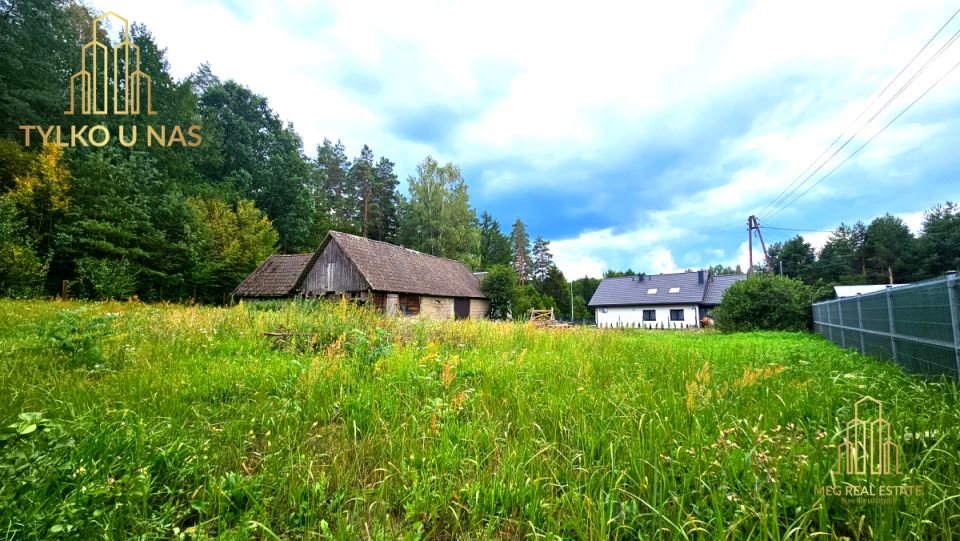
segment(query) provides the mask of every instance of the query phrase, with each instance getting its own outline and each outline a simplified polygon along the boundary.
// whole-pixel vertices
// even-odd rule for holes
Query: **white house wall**
[[[697,309],[697,305],[662,305],[658,306],[600,307],[596,309],[596,323],[598,327],[636,327],[659,328],[679,328],[696,327],[699,321]],[[684,313],[684,321],[670,321],[670,311],[674,309],[682,309]],[[656,321],[643,321],[643,310],[656,310]]]

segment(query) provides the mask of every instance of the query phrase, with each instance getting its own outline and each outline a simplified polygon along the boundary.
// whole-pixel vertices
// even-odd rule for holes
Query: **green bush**
[[[98,300],[111,299],[121,299],[128,298],[136,292],[136,272],[127,259],[114,260],[87,258],[83,258],[78,261],[77,268],[78,279],[87,297]]]
[[[491,319],[506,319],[511,312],[514,291],[517,286],[517,278],[514,269],[507,265],[494,265],[483,278],[480,285],[481,290],[490,300],[490,311],[489,315]]]
[[[13,203],[5,198],[0,198],[0,295],[15,297],[31,297],[39,294],[47,271],[46,265],[39,259],[30,243],[26,241],[26,233],[27,229],[25,223],[17,217]]]
[[[46,338],[49,351],[57,361],[67,368],[81,368],[94,371],[116,368],[107,366],[106,358],[102,349],[103,339],[112,333],[111,322],[116,316],[112,314],[89,317],[86,310],[82,308],[77,310],[64,310],[60,312],[58,320],[51,322],[46,330]]]
[[[775,275],[757,274],[745,280],[733,284],[726,292],[721,303],[714,311],[718,328],[724,332],[741,332],[759,330],[803,331],[810,329],[812,322],[811,304],[816,299],[816,291],[798,280]]]
[[[528,284],[514,289],[512,303],[512,315],[515,320],[525,320],[529,318],[530,314],[530,310],[540,310],[556,308],[555,302],[550,296],[539,293],[533,285]]]

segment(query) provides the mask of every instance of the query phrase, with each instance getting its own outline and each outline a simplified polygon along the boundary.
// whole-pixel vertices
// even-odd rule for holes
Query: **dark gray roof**
[[[636,276],[612,278],[604,278],[588,304],[590,307],[607,306],[627,306],[685,304],[704,304],[713,305],[718,304],[723,293],[730,284],[747,276],[743,275],[712,276],[703,271],[704,283],[699,282],[699,272],[689,272],[666,274],[646,275],[641,282]],[[671,289],[677,290],[671,293]]]
[[[590,301],[589,306],[595,306],[683,304],[696,304],[701,302],[704,292],[704,284],[698,283],[698,276],[697,272],[668,274],[646,275],[642,282],[635,276],[631,276],[615,278],[607,278],[602,281]],[[678,292],[670,293],[670,288],[679,288]]]
[[[747,275],[739,274],[734,275],[720,275],[712,276],[707,285],[702,304],[710,306],[714,306],[720,304],[724,293],[731,285],[739,281],[747,278]]]

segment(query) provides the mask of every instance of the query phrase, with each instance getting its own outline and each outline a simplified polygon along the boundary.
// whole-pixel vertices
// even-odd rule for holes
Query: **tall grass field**
[[[913,377],[896,366],[840,349],[815,335],[775,333],[722,335],[714,332],[575,329],[552,330],[511,323],[414,321],[385,318],[347,304],[313,303],[222,308],[131,303],[0,301],[0,539],[840,539],[960,539],[960,393],[955,383]],[[837,473],[838,450],[857,399],[878,398],[900,449],[899,474],[860,476]]]

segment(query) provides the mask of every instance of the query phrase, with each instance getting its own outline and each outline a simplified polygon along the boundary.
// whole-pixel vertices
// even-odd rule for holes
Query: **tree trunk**
[[[369,206],[370,190],[369,185],[366,185],[364,193],[363,207],[362,230],[362,236],[366,238],[368,235],[368,218]]]

